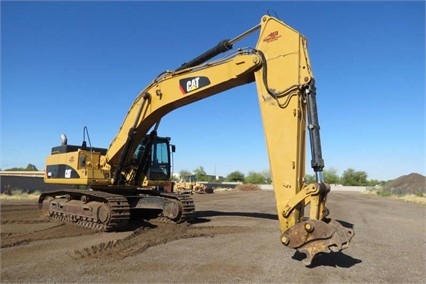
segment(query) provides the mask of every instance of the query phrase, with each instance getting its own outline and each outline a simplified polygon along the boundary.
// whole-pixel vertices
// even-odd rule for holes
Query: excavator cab
[[[170,182],[171,172],[171,153],[173,148],[170,144],[170,137],[161,137],[156,135],[156,132],[149,135],[146,135],[138,145],[130,160],[130,163],[132,168],[131,175],[126,179],[133,182],[137,186],[147,186],[153,183],[164,182]]]
[[[147,178],[150,180],[169,180],[171,173],[171,168],[170,157],[171,157],[169,141],[171,139],[167,137],[157,137],[156,141],[152,144],[150,159],[149,163],[150,163],[149,169],[147,173]]]

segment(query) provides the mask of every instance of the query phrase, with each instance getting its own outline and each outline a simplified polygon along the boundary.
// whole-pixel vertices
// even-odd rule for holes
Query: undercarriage
[[[46,215],[53,219],[55,219],[90,229],[102,231],[117,231],[126,230],[129,226],[131,217],[136,215],[140,218],[148,219],[154,217],[162,218],[173,222],[180,223],[191,220],[194,216],[195,208],[193,200],[189,195],[170,193],[157,190],[136,189],[103,187],[102,190],[96,189],[83,190],[79,189],[69,189],[49,191],[41,194],[38,202],[40,207]]]

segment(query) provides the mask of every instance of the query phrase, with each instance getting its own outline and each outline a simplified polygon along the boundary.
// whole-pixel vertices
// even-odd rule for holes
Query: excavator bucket
[[[354,235],[354,230],[350,228],[347,228],[337,221],[333,219],[324,219],[324,221],[316,220],[311,220],[303,221],[290,228],[280,237],[283,244],[305,254],[306,258],[302,261],[307,266],[311,264],[314,257],[318,254],[323,253],[338,252],[348,247],[350,241]]]

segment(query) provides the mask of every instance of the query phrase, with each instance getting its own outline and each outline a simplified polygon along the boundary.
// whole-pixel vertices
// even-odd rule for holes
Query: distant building
[[[19,190],[30,193],[36,191],[43,191],[57,189],[59,185],[51,184],[46,184],[43,179],[44,175],[44,171],[0,171],[0,193],[10,193],[14,190]],[[70,186],[61,186],[61,188],[66,188]]]

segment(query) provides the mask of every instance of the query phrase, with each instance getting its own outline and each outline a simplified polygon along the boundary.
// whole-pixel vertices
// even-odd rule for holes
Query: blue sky
[[[92,144],[98,147],[108,147],[118,130],[135,96],[162,71],[176,68],[225,39],[232,38],[258,24],[262,15],[270,11],[308,38],[310,58],[316,80],[323,150],[326,167],[336,169],[339,175],[349,168],[367,172],[369,179],[389,180],[414,172],[425,175],[425,5],[424,1],[406,2],[242,2],[45,2],[7,2],[1,1],[1,147],[0,168],[23,167],[32,162],[41,170],[52,146],[60,145],[60,133],[67,133],[69,144],[81,144],[84,125],[88,127]],[[192,170],[202,165],[208,174],[226,175],[233,171],[263,171],[269,168],[255,86],[248,84],[174,111],[162,120],[159,131],[161,136],[170,136],[177,149],[174,158],[174,171]],[[255,46],[257,33],[238,43],[235,47]]]

